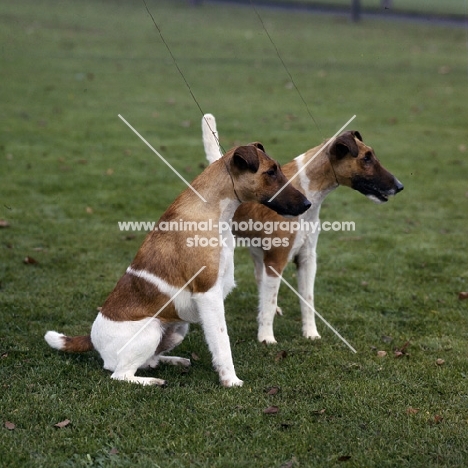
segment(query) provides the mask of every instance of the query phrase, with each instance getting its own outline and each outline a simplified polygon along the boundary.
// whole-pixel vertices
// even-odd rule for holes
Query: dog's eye
[[[372,154],[369,152],[367,152],[364,157],[363,160],[364,162],[369,163],[372,159]]]
[[[275,167],[270,168],[268,171],[264,172],[269,176],[271,177],[276,175],[277,173],[277,168]]]

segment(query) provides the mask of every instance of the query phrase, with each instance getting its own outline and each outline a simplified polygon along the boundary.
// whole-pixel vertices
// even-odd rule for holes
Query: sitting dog
[[[134,376],[138,368],[155,367],[160,362],[189,366],[190,360],[163,355],[182,342],[188,330],[188,323],[201,323],[221,384],[227,387],[243,385],[235,372],[224,313],[224,299],[234,286],[233,237],[230,228],[219,234],[218,224],[229,222],[238,206],[244,202],[262,203],[281,215],[297,216],[307,210],[311,204],[301,192],[288,184],[271,203],[269,199],[287,183],[287,179],[276,162],[266,155],[260,142],[232,149],[202,172],[187,189],[180,194],[158,221],[156,228],[148,234],[133,261],[106,300],[92,327],[90,335],[70,337],[53,331],[46,332],[45,339],[51,347],[67,352],[82,352],[96,349],[103,360],[105,369],[112,371],[111,378],[147,385],[165,385],[165,380]],[[178,230],[182,222],[192,230]]]
[[[316,273],[316,248],[320,230],[287,232],[277,228],[267,233],[255,230],[235,230],[243,221],[244,225],[251,219],[250,227],[256,222],[267,223],[274,226],[280,226],[282,219],[268,207],[245,202],[238,208],[233,217],[233,234],[243,238],[260,238],[271,242],[259,242],[254,246],[250,243],[250,251],[255,267],[255,275],[259,293],[258,330],[258,341],[268,343],[276,343],[273,331],[273,324],[275,313],[283,314],[277,303],[277,298],[281,280],[281,275],[288,262],[294,261],[298,270],[298,292],[307,303],[301,302],[302,325],[303,335],[311,340],[320,338],[315,322],[314,285]],[[373,149],[365,144],[359,132],[355,131],[345,131],[325,148],[327,141],[299,156],[282,167],[284,173],[289,179],[295,177],[291,184],[303,193],[312,203],[312,207],[297,220],[318,226],[321,203],[329,193],[340,185],[347,186],[360,192],[376,203],[387,202],[390,195],[395,195],[404,188],[400,181],[384,168],[376,157]],[[215,118],[210,114],[206,114],[202,120],[203,141],[208,162],[212,163],[220,157],[219,144]],[[286,237],[287,241],[275,246],[270,240]],[[273,246],[268,249],[263,246]]]

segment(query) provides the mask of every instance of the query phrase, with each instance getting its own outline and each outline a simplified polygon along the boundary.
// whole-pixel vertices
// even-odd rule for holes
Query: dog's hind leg
[[[187,367],[191,364],[190,360],[188,359],[175,356],[166,356],[162,354],[170,351],[180,344],[183,340],[188,331],[189,325],[184,322],[179,322],[165,326],[162,338],[157,348],[155,353],[145,365],[153,368],[157,366],[160,362],[175,365],[179,365]]]
[[[135,321],[112,321],[100,313],[94,322],[91,333],[91,338],[94,346],[104,361],[104,368],[113,371],[111,378],[146,385],[165,385],[165,381],[161,379],[135,376],[135,372],[150,359],[161,340],[162,332],[159,320],[151,318]]]

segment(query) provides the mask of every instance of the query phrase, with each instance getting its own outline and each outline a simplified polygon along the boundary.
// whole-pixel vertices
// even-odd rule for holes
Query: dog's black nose
[[[395,179],[395,185],[396,187],[395,194],[398,193],[404,189],[404,185],[397,179]]]
[[[305,211],[310,208],[312,204],[311,203],[307,198],[304,202],[304,211]]]

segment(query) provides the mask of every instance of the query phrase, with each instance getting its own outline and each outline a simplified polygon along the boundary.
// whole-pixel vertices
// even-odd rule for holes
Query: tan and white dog
[[[316,249],[320,230],[286,232],[280,229],[269,230],[268,234],[257,230],[235,230],[241,222],[260,222],[265,226],[267,222],[278,227],[282,220],[271,210],[264,206],[247,203],[239,207],[233,216],[233,233],[241,238],[284,239],[286,235],[288,243],[282,242],[280,246],[268,248],[250,245],[250,251],[255,267],[255,275],[259,292],[258,329],[258,341],[268,343],[276,343],[273,330],[273,323],[276,312],[282,315],[282,310],[276,305],[281,279],[275,272],[281,275],[288,262],[294,261],[298,270],[298,291],[311,307],[301,301],[302,328],[304,337],[311,339],[320,338],[315,322],[314,285],[317,267],[316,258]],[[403,184],[381,165],[372,148],[363,143],[361,135],[356,131],[345,131],[324,149],[327,141],[299,156],[282,167],[284,173],[289,179],[306,167],[291,183],[312,202],[312,207],[297,219],[318,227],[321,203],[329,193],[340,185],[347,186],[360,192],[375,202],[379,203],[386,202],[391,195],[395,195],[403,189]],[[202,118],[203,141],[207,158],[211,164],[220,157],[219,142],[215,119],[210,113]],[[271,241],[256,244],[271,246]]]
[[[291,186],[287,186],[272,202],[267,202],[287,181],[278,164],[266,155],[261,144],[254,143],[232,149],[202,172],[192,183],[192,187],[207,201],[205,203],[190,187],[180,194],[158,221],[156,228],[148,234],[133,261],[108,297],[93,324],[90,335],[70,337],[50,330],[44,337],[51,347],[67,352],[82,352],[96,349],[103,360],[105,369],[112,371],[111,378],[148,385],[164,385],[165,381],[155,378],[134,376],[138,368],[154,367],[160,362],[189,366],[190,360],[163,355],[182,342],[188,330],[188,323],[201,323],[212,358],[222,384],[227,387],[243,385],[235,372],[224,312],[224,299],[234,286],[233,237],[230,230],[224,230],[221,238],[218,227],[221,222],[228,223],[241,202],[253,202],[266,204],[282,215],[298,216],[309,208],[310,203],[303,194]],[[190,227],[190,231],[180,230],[181,222]],[[193,239],[201,240],[197,245]]]

